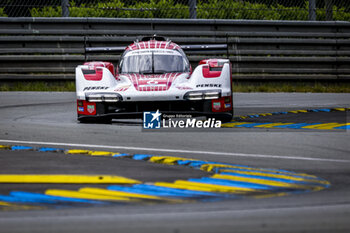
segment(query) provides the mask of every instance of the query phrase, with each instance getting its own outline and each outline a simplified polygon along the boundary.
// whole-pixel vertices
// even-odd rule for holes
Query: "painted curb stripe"
[[[252,123],[240,125],[235,126],[238,127],[252,128],[256,126],[258,126],[272,124],[272,122],[268,122],[270,123]]]
[[[350,126],[350,123],[343,123],[339,125],[334,127],[334,129],[343,129],[350,128],[347,126]]]
[[[331,112],[331,109],[313,109],[315,110],[310,110],[312,111],[325,112]]]
[[[233,127],[246,124],[249,124],[249,122],[229,122],[231,123],[226,123],[222,124],[222,127]]]
[[[293,156],[281,156],[277,155],[257,154],[252,154],[229,152],[207,151],[190,150],[172,149],[141,147],[117,146],[89,144],[62,143],[56,142],[23,141],[19,140],[6,140],[0,139],[0,142],[4,143],[12,143],[31,144],[44,145],[67,146],[74,146],[79,147],[113,149],[111,150],[120,149],[124,150],[151,151],[166,152],[190,154],[220,155],[240,157],[265,158],[270,159],[277,159],[298,160],[313,161],[322,162],[326,162],[349,163],[350,160],[340,159],[330,159],[313,157]]]
[[[165,200],[157,196],[151,195],[145,195],[133,193],[124,192],[120,191],[115,191],[99,188],[94,188],[87,187],[79,189],[79,192],[84,193],[88,193],[93,194],[110,196],[123,197],[131,198],[146,199],[163,200]]]
[[[311,184],[319,184],[328,185],[328,182],[324,181],[320,181],[316,180],[299,178],[294,177],[285,175],[270,174],[255,172],[242,172],[236,171],[235,173],[231,172],[222,172],[219,174],[224,175],[232,175],[245,177],[258,178],[262,179],[273,180],[291,183]]]
[[[348,123],[333,123],[338,125],[334,125],[332,128],[331,125],[326,125],[330,123],[285,123],[281,122],[273,123],[268,123],[246,122],[236,122],[236,120],[243,120],[249,118],[255,118],[274,115],[291,114],[296,114],[312,112],[339,112],[350,111],[350,108],[325,108],[321,109],[311,109],[293,110],[286,112],[281,111],[281,112],[264,113],[254,114],[249,114],[245,116],[241,116],[233,117],[233,121],[226,123],[222,124],[222,128],[229,128],[233,127],[240,128],[240,127],[247,128],[280,128],[303,129],[309,129],[328,130],[332,130],[336,129],[341,130],[341,129],[346,130],[350,128]],[[317,124],[320,124],[319,127],[312,127]],[[325,125],[321,125],[322,124],[326,124]]]
[[[317,177],[309,176],[303,176],[302,174],[292,173],[284,172],[286,173],[279,172],[265,171],[248,169],[234,168],[216,168],[215,171],[215,173],[223,173],[228,172],[226,173],[231,173],[238,174],[236,173],[245,174],[256,174],[264,176],[277,177],[286,177],[287,179],[296,180],[310,180],[314,182],[319,182],[323,181],[323,180]]]
[[[39,200],[27,197],[23,198],[24,197],[19,198],[7,195],[0,195],[0,201],[6,202],[23,203],[28,203],[45,204],[56,204],[56,202],[52,200]]]
[[[55,148],[41,147],[43,148],[39,148],[38,151],[41,152],[62,152],[65,150],[60,148]]]
[[[145,160],[149,158],[151,156],[144,154],[136,154],[131,157],[135,160]]]
[[[84,193],[77,191],[67,190],[53,189],[49,189],[45,191],[45,194],[48,195],[63,197],[74,198],[84,199],[95,200],[104,201],[119,202],[134,201],[129,198],[112,196],[93,194],[88,193]]]
[[[251,192],[262,191],[272,191],[274,190],[279,191],[278,187],[274,189],[274,188],[270,186],[253,183],[243,182],[237,182],[226,179],[222,179],[209,177],[204,177],[206,178],[192,179],[188,179],[189,181],[203,183],[218,185],[230,186],[235,188],[242,189],[250,189],[253,191]]]
[[[288,125],[274,126],[277,128],[289,128],[296,129],[300,129],[305,126],[309,126],[319,124],[321,123],[290,123],[292,124]]]
[[[247,117],[251,118],[255,118],[263,116],[278,115],[286,114],[291,113],[297,114],[298,113],[317,112],[330,112],[345,111],[349,111],[350,109],[350,108],[325,108],[323,109],[308,109],[296,110],[292,110],[287,112],[283,111],[277,112],[268,113],[250,114],[243,116],[238,116],[233,118],[236,119],[246,119]]]
[[[129,184],[142,183],[139,181],[119,176],[99,175],[37,175],[19,174],[11,175],[8,174],[4,175],[0,175],[0,183],[48,183],[71,184],[118,184]]]
[[[267,184],[249,181],[238,181],[229,179],[221,178],[205,177],[207,178],[195,179],[188,179],[191,181],[205,183],[219,185],[231,186],[237,188],[248,188],[253,189],[256,193],[256,191],[271,192],[273,193],[278,192],[288,192],[292,193],[296,191],[301,192],[304,190],[300,190],[300,187],[292,187],[292,185],[289,187],[273,185],[269,185]],[[310,190],[305,188],[306,191]]]
[[[44,200],[59,202],[67,202],[72,203],[70,202],[77,203],[81,203],[100,204],[105,204],[102,202],[84,199],[73,198],[54,196],[37,193],[26,192],[20,191],[12,191],[9,195],[18,198],[25,198],[34,200],[38,200],[39,203],[42,200],[46,201]]]
[[[90,151],[88,150],[84,150],[72,149],[70,150],[66,150],[65,153],[68,154],[81,154],[79,155],[85,154],[89,154]]]
[[[182,184],[176,183],[158,182],[156,182],[153,184],[162,187],[166,187],[170,188],[177,189],[185,190],[203,192],[214,193],[217,191],[213,191],[213,188],[203,187],[202,187],[197,186],[189,185]],[[239,197],[231,194],[218,193],[218,194],[230,197],[234,196],[235,197]]]
[[[319,124],[307,126],[302,127],[302,128],[307,129],[331,129],[333,125],[334,126],[339,125],[339,123],[321,123],[323,124]]]
[[[89,151],[89,152],[88,154],[92,156],[112,156],[116,153],[104,151]]]
[[[110,152],[106,151],[98,151],[82,150],[68,150],[64,152],[67,154],[80,154],[84,155],[99,156],[112,156],[117,153]]]
[[[0,201],[0,210],[6,211],[23,210],[41,210],[45,208],[39,206],[23,205],[24,204],[19,205],[7,202],[4,202]]]
[[[301,129],[310,129],[325,130],[344,129],[348,129],[348,127],[341,127],[344,126],[350,125],[350,123],[298,123],[263,123],[245,122],[241,122],[239,123],[225,123],[221,126],[224,128],[229,128],[233,127],[238,128],[280,128]]]
[[[350,123],[348,124],[344,125],[346,126],[337,127],[334,129],[342,129],[349,130],[350,128]]]
[[[121,157],[119,158],[131,157],[131,155],[129,154],[124,153],[122,154],[113,154],[112,158],[113,157]]]
[[[201,168],[201,170],[208,171],[208,172],[212,171],[216,168],[222,168],[226,169],[228,168],[232,168],[236,169],[241,167],[239,167],[234,165],[213,164],[204,164]],[[316,177],[312,175],[304,174],[292,173],[287,171],[281,170],[275,170],[274,172],[278,173],[279,174],[283,174],[290,175],[288,174],[295,175],[299,175],[299,176],[315,178]],[[267,172],[271,172],[274,171],[269,169],[251,168],[247,167],[247,168],[244,169],[251,171]]]
[[[155,183],[153,186],[157,188],[158,190],[161,189],[165,190],[166,191],[176,192],[188,194],[192,195],[205,196],[214,196],[225,197],[229,197],[226,195],[220,194],[206,191],[192,190],[191,190],[184,188],[177,187],[173,186],[173,187],[162,185],[162,183]]]
[[[176,162],[179,160],[183,160],[183,158],[175,157],[171,157],[157,156],[153,156],[148,160],[149,162],[158,163],[173,165],[178,163]]]
[[[280,169],[258,168],[242,165],[214,162],[170,156],[159,156],[143,154],[120,154],[115,152],[83,150],[67,150],[56,148],[40,148],[16,146],[0,146],[0,149],[40,151],[45,152],[60,152],[70,155],[107,156],[119,159],[123,158],[169,165],[180,165],[215,173],[210,177],[206,177],[184,180],[176,180],[172,183],[164,182],[157,182],[145,184],[139,181],[118,176],[100,175],[15,175],[0,175],[0,180],[9,181],[33,183],[35,181],[39,183],[70,183],[69,178],[79,183],[95,183],[128,184],[133,186],[110,185],[107,189],[91,187],[84,187],[76,190],[47,189],[45,194],[16,191],[11,191],[9,196],[0,195],[0,203],[23,204],[33,204],[40,207],[52,206],[56,207],[65,206],[78,206],[95,204],[128,203],[156,203],[160,202],[175,203],[186,203],[190,201],[201,201],[206,202],[250,196],[257,198],[281,196],[291,193],[302,193],[321,190],[330,186],[329,182],[315,176],[302,173],[297,173]],[[9,208],[6,204],[0,205],[0,209]]]
[[[127,192],[140,194],[147,195],[156,195],[161,197],[174,198],[190,198],[194,196],[192,195],[186,194],[182,194],[170,192],[163,191],[163,192],[156,191],[144,189],[145,188],[131,187],[120,186],[112,185],[114,186],[110,186],[106,189],[110,190],[121,191]]]
[[[347,125],[346,123],[336,123],[332,124],[334,123],[330,123],[327,125],[328,124],[318,127],[317,128],[317,129],[330,130],[338,129],[336,128],[339,127]]]
[[[288,188],[297,189],[310,189],[310,185],[300,185],[292,183],[264,179],[258,178],[245,177],[230,175],[226,175],[216,174],[212,176],[212,178],[233,181],[247,183],[257,185],[257,184],[262,185],[269,187],[271,186],[276,187]],[[317,186],[315,185],[311,185],[311,187]]]
[[[13,204],[6,202],[0,201],[0,206],[9,206],[13,205]]]
[[[251,188],[235,187],[230,186],[226,185],[210,183],[200,182],[203,180],[199,179],[189,179],[188,181],[184,180],[177,180],[173,183],[177,184],[190,186],[207,188],[211,190],[213,192],[218,192],[231,193],[240,194],[250,192],[258,192],[260,191]]]
[[[13,146],[12,145],[11,150],[17,151],[15,150],[32,150],[33,148],[34,147],[26,146]]]
[[[136,187],[161,192],[170,192],[168,193],[191,195],[199,197],[208,197],[219,196],[223,196],[220,194],[215,194],[217,193],[199,191],[187,190],[175,188],[165,187],[155,185],[154,185],[139,184],[134,186],[138,186]]]
[[[254,126],[257,128],[269,128],[277,126],[290,125],[290,123],[271,123],[273,124],[260,125]]]

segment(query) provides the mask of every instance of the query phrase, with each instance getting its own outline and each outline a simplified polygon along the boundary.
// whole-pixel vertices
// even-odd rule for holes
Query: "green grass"
[[[350,93],[350,82],[337,83],[327,82],[233,82],[233,91],[236,92],[304,92],[327,93]],[[24,81],[22,82],[6,82],[0,83],[0,91],[68,91],[75,92],[75,82],[73,81],[60,82],[28,81]]]
[[[32,81],[28,82],[24,81],[22,82],[11,82],[1,83],[0,86],[0,91],[70,91],[74,92],[75,90],[75,82],[73,81],[59,82],[52,82],[36,81]]]

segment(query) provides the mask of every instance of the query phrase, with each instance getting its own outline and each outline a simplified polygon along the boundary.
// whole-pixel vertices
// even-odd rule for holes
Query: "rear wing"
[[[84,60],[87,61],[87,53],[91,53],[106,52],[123,52],[125,50],[126,46],[119,46],[115,47],[84,47]]]
[[[190,52],[194,54],[198,54],[201,52],[210,51],[214,53],[216,52],[222,54],[226,54],[228,58],[229,53],[227,44],[208,44],[206,45],[181,45],[180,47],[184,50]],[[86,47],[84,48],[85,62],[87,59],[87,53],[110,52],[124,52],[127,46],[117,46],[115,47]]]
[[[211,54],[225,54],[228,59],[229,57],[229,52],[228,48],[229,48],[227,44],[209,44],[205,45],[182,45],[181,48],[185,51],[191,54],[201,54],[201,52],[208,52]]]
[[[180,47],[184,50],[227,50],[228,47],[227,44],[211,44],[209,45],[183,45]]]
[[[180,47],[184,50],[227,50],[228,47],[227,44],[211,44],[209,45],[183,45]],[[121,52],[125,50],[126,46],[119,46],[115,47],[85,47],[85,52]]]

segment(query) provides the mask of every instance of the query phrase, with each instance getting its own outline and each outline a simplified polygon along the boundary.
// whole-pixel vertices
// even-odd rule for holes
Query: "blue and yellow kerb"
[[[251,119],[249,120],[255,119],[260,117],[264,117],[276,115],[295,114],[303,113],[318,112],[343,112],[350,111],[350,108],[324,108],[320,109],[314,109],[298,110],[286,111],[267,113],[251,114],[244,116],[240,116],[234,117],[232,121],[228,123],[222,124],[222,128],[269,128],[284,129],[282,128],[289,129],[300,129],[331,130],[350,130],[350,123],[339,123],[335,122],[323,123],[310,123],[276,122],[253,122],[249,121],[245,122],[244,120]]]
[[[322,190],[331,186],[329,182],[313,175],[276,169],[256,168],[248,166],[226,163],[222,163],[178,157],[141,154],[126,154],[104,151],[80,150],[69,150],[57,148],[0,145],[0,149],[7,150],[27,150],[43,152],[53,152],[64,153],[68,156],[80,155],[95,156],[106,156],[116,159],[128,159],[139,160],[167,165],[184,166],[208,172],[209,176],[200,178],[192,178],[185,180],[176,180],[172,182],[160,182],[144,183],[138,180],[112,175],[73,175],[61,174],[55,175],[43,174],[39,175],[31,174],[20,175],[16,174],[0,174],[0,183],[20,183],[91,184],[110,184],[105,188],[99,188],[86,186],[76,190],[56,189],[47,189],[42,193],[37,193],[20,190],[11,190],[8,195],[0,195],[0,210],[17,210],[40,209],[51,207],[105,205],[110,205],[132,203],[182,203],[208,201],[215,201],[231,199],[238,199],[244,197],[260,198],[278,196]]]

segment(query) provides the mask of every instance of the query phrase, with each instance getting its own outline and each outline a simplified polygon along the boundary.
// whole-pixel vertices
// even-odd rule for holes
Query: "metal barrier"
[[[229,48],[228,52],[215,51],[187,53],[194,67],[201,59],[216,57],[229,57],[233,65],[233,78],[237,80],[338,80],[342,81],[350,80],[350,22],[271,21],[207,20],[147,19],[117,19],[95,18],[0,18],[0,80],[74,80],[74,68],[85,61],[84,46],[92,47],[97,46],[126,46],[142,35],[151,35],[156,34],[168,37],[173,41],[182,45],[189,44],[204,44],[227,43]],[[117,63],[120,55],[106,54],[88,54],[87,60],[103,60]]]

